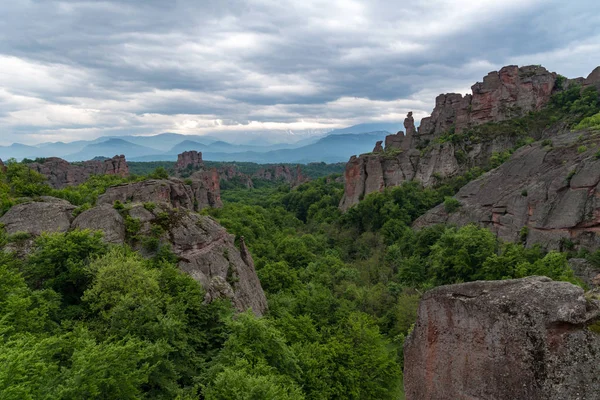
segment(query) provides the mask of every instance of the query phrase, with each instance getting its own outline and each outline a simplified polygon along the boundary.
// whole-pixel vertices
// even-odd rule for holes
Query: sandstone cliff
[[[233,237],[213,219],[190,211],[189,191],[177,182],[161,181],[151,181],[146,185],[133,185],[126,190],[122,187],[117,187],[115,192],[107,196],[95,207],[82,213],[75,218],[73,214],[75,207],[66,201],[49,197],[42,198],[40,202],[29,202],[13,206],[0,220],[9,235],[21,232],[37,235],[46,232],[66,232],[72,229],[86,229],[103,231],[106,242],[117,244],[127,243],[145,254],[152,254],[152,240],[168,244],[179,258],[179,267],[204,286],[206,293],[205,300],[209,302],[220,297],[229,298],[240,312],[250,308],[257,314],[263,314],[267,307],[266,298],[255,271],[252,259],[242,240],[239,250],[235,245]],[[135,194],[128,205],[118,212],[110,201],[121,193]],[[131,232],[131,228],[127,229],[127,220],[136,221],[140,228],[138,232]],[[147,205],[155,200],[159,204]],[[33,245],[28,241],[27,246]]]
[[[351,158],[346,167],[345,176],[345,192],[339,206],[343,211],[358,203],[367,194],[410,180],[416,180],[427,186],[433,185],[437,180],[461,174],[473,167],[487,167],[492,154],[512,149],[519,142],[519,137],[501,131],[485,140],[456,143],[451,140],[443,140],[442,135],[449,136],[485,126],[489,123],[501,123],[512,118],[525,116],[530,112],[538,111],[548,104],[553,93],[561,90],[574,83],[583,83],[588,86],[600,84],[600,69],[596,69],[587,79],[565,80],[539,66],[517,67],[508,65],[497,72],[490,72],[482,81],[472,86],[472,94],[464,96],[454,93],[438,95],[432,115],[422,119],[419,128],[415,129],[412,113],[408,114],[404,124],[406,132],[399,132],[386,138],[384,150],[377,144],[373,153]],[[537,131],[529,134],[535,140],[557,133]]]
[[[596,321],[600,315],[600,302],[586,299],[581,288],[565,282],[556,282],[544,277],[530,277],[525,279],[470,283],[439,287],[424,294],[418,310],[418,319],[404,346],[405,362],[404,381],[407,400],[446,400],[465,399],[490,400],[521,399],[534,400],[557,399],[573,399],[588,400],[597,399],[600,392],[599,372],[600,335],[585,328]]]
[[[461,188],[455,197],[461,202],[461,208],[449,214],[441,204],[415,221],[414,226],[418,228],[433,224],[446,222],[460,225],[475,223],[489,228],[505,241],[521,241],[528,245],[541,244],[546,248],[557,249],[574,243],[590,249],[600,248],[600,160],[596,155],[600,141],[600,135],[582,131],[563,134],[552,138],[552,144],[535,143],[519,149],[508,161]]]
[[[72,164],[60,158],[55,157],[47,158],[41,163],[34,163],[27,165],[32,169],[47,177],[49,185],[58,189],[73,185],[78,185],[84,183],[92,175],[110,175],[129,176],[129,171],[128,166],[124,156],[120,155],[103,161],[96,160],[92,160],[76,164]]]

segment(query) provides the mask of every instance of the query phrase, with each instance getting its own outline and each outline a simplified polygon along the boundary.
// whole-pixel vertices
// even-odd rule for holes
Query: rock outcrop
[[[6,171],[6,167],[2,160],[0,158],[0,172],[4,172]]]
[[[182,208],[195,211],[208,207],[223,207],[220,195],[219,177],[215,169],[210,171],[199,171],[190,176],[191,183],[187,184],[182,180],[175,178],[159,180],[148,180],[140,182],[123,184],[111,187],[96,200],[98,205],[106,204],[113,205],[117,200],[122,203],[131,202],[148,202],[163,203],[175,208]]]
[[[83,183],[93,175],[110,175],[129,176],[129,171],[128,166],[124,156],[120,155],[103,161],[97,160],[91,160],[76,164],[72,164],[60,158],[54,157],[47,158],[41,163],[34,163],[27,165],[32,169],[47,177],[47,183],[54,188],[58,189],[73,185],[78,185]]]
[[[302,173],[302,168],[298,164],[295,169],[293,169],[286,165],[270,165],[260,169],[251,175],[240,172],[235,165],[227,165],[218,169],[220,179],[227,181],[237,180],[245,184],[246,187],[250,188],[254,188],[254,180],[260,179],[273,182],[278,181],[290,184],[290,186],[295,187],[303,183],[310,181],[310,177],[306,176]]]
[[[26,233],[33,235],[39,235],[43,232],[65,232],[69,230],[73,219],[73,211],[76,207],[64,200],[44,196],[38,201],[32,201],[16,205],[9,209],[0,219],[0,223],[3,224],[7,234]]]
[[[439,223],[448,223],[460,225],[475,223],[490,229],[502,240],[513,242],[521,241],[527,245],[539,244],[550,249],[558,249],[574,243],[588,249],[600,249],[600,161],[595,154],[600,143],[600,137],[581,131],[559,135],[553,138],[553,146],[537,143],[521,148],[505,163],[461,188],[455,197],[462,205],[456,212],[448,213],[441,204],[417,219],[414,224],[416,228]]]
[[[404,346],[404,383],[407,400],[439,400],[470,399],[484,400],[525,399],[529,400],[556,399],[573,399],[588,400],[597,399],[600,392],[600,335],[587,329],[587,325],[596,321],[600,315],[599,302],[585,298],[581,288],[565,282],[556,282],[544,277],[531,277],[522,279],[499,281],[484,281],[439,287],[425,293],[418,308],[418,319]]]
[[[206,291],[205,301],[209,302],[220,297],[228,297],[239,311],[251,309],[260,316],[267,310],[266,298],[255,271],[252,259],[242,239],[240,249],[235,246],[233,237],[212,218],[195,213],[182,206],[189,191],[170,181],[155,181],[146,186],[132,186],[126,193],[133,193],[139,188],[131,203],[119,211],[115,210],[108,197],[96,207],[83,212],[74,219],[73,214],[75,207],[66,201],[49,197],[42,198],[40,202],[30,202],[16,205],[0,218],[8,234],[23,232],[38,236],[43,232],[66,232],[72,229],[86,229],[103,231],[106,242],[117,244],[128,243],[144,254],[152,255],[152,250],[145,247],[143,238],[151,238],[170,245],[174,254],[178,256],[180,269],[202,284]],[[140,227],[139,232],[127,232],[125,219],[138,220]],[[10,249],[26,255],[29,250]],[[119,188],[118,193],[125,194],[124,188]],[[157,188],[166,183],[164,191]],[[32,246],[31,240],[23,246]],[[151,201],[159,202],[149,206]],[[173,193],[180,189],[182,193]]]
[[[483,82],[478,82],[471,87],[473,93],[465,96],[454,93],[440,95],[436,100],[436,105],[431,116],[423,119],[418,131],[419,135],[434,135],[446,132],[453,126],[457,133],[471,126],[479,125],[488,122],[496,122],[524,115],[530,111],[539,110],[549,102],[554,88],[557,75],[540,66],[530,66],[520,67],[512,65],[504,67],[498,71],[491,72],[483,78]]]
[[[582,258],[572,258],[568,260],[569,266],[573,271],[576,277],[585,283],[588,287],[592,288],[596,288],[600,286],[600,269],[595,266],[587,260]]]
[[[187,151],[178,155],[178,158],[175,167],[176,171],[193,170],[197,170],[203,168],[202,152],[193,151]]]
[[[514,135],[498,135],[481,142],[459,146],[451,141],[435,140],[444,134],[458,133],[489,122],[500,122],[539,110],[548,104],[554,91],[561,90],[570,84],[571,80],[557,80],[558,75],[538,66],[507,66],[496,72],[491,72],[481,81],[472,86],[472,94],[464,95],[453,93],[438,95],[432,115],[422,119],[419,128],[415,129],[412,113],[408,114],[404,122],[406,133],[402,132],[386,137],[384,153],[375,148],[374,153],[351,158],[346,167],[345,177],[346,185],[340,208],[344,211],[356,204],[367,194],[400,184],[408,180],[417,180],[425,186],[431,186],[439,180],[461,174],[473,167],[486,167],[494,152],[502,152],[513,148],[519,139]],[[600,84],[600,67],[586,79],[571,81],[588,85]]]
[[[583,82],[583,86],[586,87],[593,86],[597,88],[600,92],[600,65],[593,70]]]

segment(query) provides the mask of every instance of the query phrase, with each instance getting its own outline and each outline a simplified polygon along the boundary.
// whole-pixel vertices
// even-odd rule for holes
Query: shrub
[[[580,154],[586,152],[588,150],[587,146],[583,145],[577,148],[577,152]]]
[[[456,211],[461,205],[461,203],[456,199],[452,197],[446,197],[444,201],[444,207],[446,212],[448,213],[452,213]]]
[[[542,146],[547,147],[545,146],[552,147],[553,145],[553,141],[549,139],[546,139],[541,142]]]

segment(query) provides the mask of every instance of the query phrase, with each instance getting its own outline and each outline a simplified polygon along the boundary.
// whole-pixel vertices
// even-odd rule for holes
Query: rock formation
[[[377,141],[375,146],[372,152],[375,153],[381,153],[385,150],[384,149],[382,145],[383,141]]]
[[[202,153],[195,151],[187,151],[178,155],[178,158],[175,167],[176,171],[191,170],[197,170],[203,167]]]
[[[404,383],[407,400],[439,400],[470,399],[486,400],[517,399],[539,400],[546,399],[573,399],[588,400],[597,399],[600,392],[600,362],[600,335],[587,329],[587,325],[596,321],[600,315],[599,301],[586,299],[581,288],[565,282],[556,282],[544,277],[531,277],[515,280],[476,282],[439,287],[425,293],[418,308],[418,319],[404,346]]]
[[[346,210],[368,194],[410,180],[417,180],[427,187],[435,184],[438,178],[445,178],[461,174],[473,167],[486,167],[493,153],[512,149],[518,140],[515,136],[499,135],[481,143],[473,143],[465,147],[458,147],[450,141],[440,142],[434,140],[443,134],[456,133],[490,122],[499,122],[524,115],[531,111],[539,110],[548,104],[557,82],[557,74],[548,72],[545,68],[537,66],[507,66],[496,72],[489,73],[482,81],[472,86],[472,93],[465,96],[454,93],[438,95],[432,115],[422,119],[419,128],[415,131],[412,113],[408,114],[404,122],[406,135],[402,132],[386,137],[384,153],[353,156],[346,166],[345,178],[346,186],[339,208]],[[573,82],[583,82],[587,85],[600,85],[600,67],[585,80],[564,81],[563,86]]]
[[[117,200],[122,203],[131,202],[151,202],[167,204],[172,207],[198,211],[206,207],[223,207],[220,195],[219,177],[215,169],[211,171],[200,171],[193,174],[191,178],[191,184],[187,184],[182,180],[175,178],[159,180],[148,180],[140,182],[122,184],[108,188],[106,192],[97,199],[97,205],[106,204],[113,205]]]
[[[6,171],[6,167],[2,160],[0,158],[0,172],[4,172]]]
[[[253,188],[254,184],[251,177],[239,171],[235,165],[227,165],[222,167],[218,168],[218,172],[221,180],[225,181],[238,180],[242,182],[247,188]]]
[[[600,65],[593,70],[583,82],[583,87],[593,86],[597,88],[600,92]]]
[[[461,188],[455,197],[460,201],[461,207],[453,213],[447,213],[443,205],[436,206],[414,222],[416,228],[443,222],[460,225],[475,223],[489,228],[505,241],[521,241],[528,245],[538,244],[551,249],[559,249],[567,243],[575,243],[585,248],[594,249],[600,248],[600,162],[595,155],[600,142],[600,138],[585,132],[573,132],[553,137],[553,146],[547,146],[537,143],[521,148],[505,163]],[[581,152],[582,146],[587,146],[588,150]]]
[[[16,205],[9,209],[0,219],[0,223],[3,224],[5,229],[8,234],[13,234],[21,232],[28,233],[34,235],[39,235],[43,232],[65,232],[69,230],[73,219],[72,212],[76,207],[65,200],[45,196],[38,201],[32,201]]]
[[[242,182],[249,188],[254,188],[254,179],[259,179],[273,182],[278,181],[289,183],[291,187],[295,187],[310,180],[310,177],[303,175],[300,165],[297,165],[295,169],[290,169],[290,167],[286,165],[270,165],[260,169],[251,175],[240,172],[235,165],[226,165],[218,169],[218,172],[221,179],[225,181],[237,180]]]
[[[595,266],[587,260],[582,258],[572,258],[568,260],[568,262],[570,267],[573,271],[576,277],[582,280],[588,287],[592,288],[596,288],[600,286],[600,269]]]
[[[151,181],[147,186],[132,185],[128,188],[120,187],[96,206],[73,218],[74,206],[64,200],[46,197],[37,202],[30,202],[13,206],[0,220],[9,235],[20,232],[38,235],[44,232],[64,232],[75,229],[103,230],[106,242],[118,244],[129,243],[143,253],[147,252],[140,238],[154,237],[164,243],[168,243],[179,258],[180,269],[202,284],[206,291],[207,303],[221,296],[228,297],[240,312],[251,308],[258,316],[266,312],[267,304],[265,296],[255,271],[253,261],[243,241],[239,250],[234,243],[234,237],[210,217],[191,212],[183,204],[191,190],[170,181]],[[111,202],[116,194],[134,194],[132,202],[120,211],[115,210]],[[136,238],[127,237],[125,217],[133,218],[139,221],[141,228]],[[150,207],[147,203],[153,201],[160,202]],[[22,254],[28,253],[14,249]],[[126,196],[118,198],[125,200]]]
[[[129,176],[129,171],[128,166],[124,156],[120,155],[103,161],[96,160],[92,160],[76,164],[72,164],[60,158],[54,157],[46,158],[42,163],[34,163],[27,165],[32,169],[47,177],[49,185],[58,189],[73,185],[78,185],[84,183],[92,175],[110,175]]]

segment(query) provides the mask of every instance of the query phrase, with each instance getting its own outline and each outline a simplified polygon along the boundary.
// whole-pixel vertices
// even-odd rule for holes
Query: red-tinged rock
[[[600,336],[586,328],[600,317],[600,302],[586,299],[582,288],[566,282],[557,282],[545,277],[530,277],[521,279],[498,281],[482,281],[439,287],[425,293],[419,305],[417,322],[404,344],[404,386],[407,400],[444,400],[467,399],[489,400],[512,399],[542,400],[549,399],[572,399],[589,400],[598,399],[600,387],[599,373]]]
[[[176,163],[175,169],[178,171],[188,170],[193,171],[203,168],[202,153],[197,151],[186,151],[178,155],[178,159]]]

